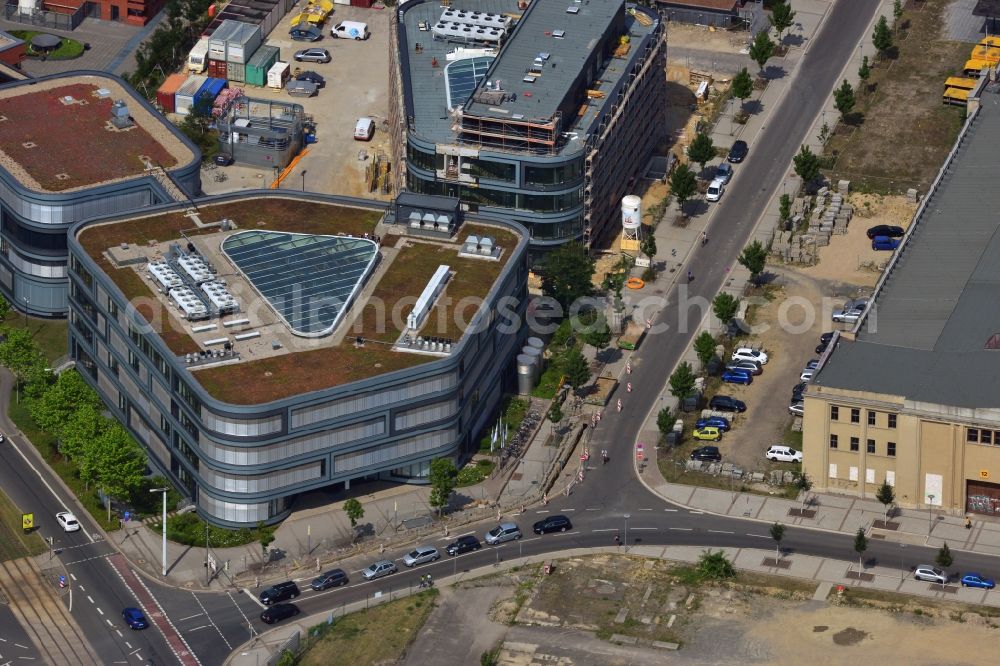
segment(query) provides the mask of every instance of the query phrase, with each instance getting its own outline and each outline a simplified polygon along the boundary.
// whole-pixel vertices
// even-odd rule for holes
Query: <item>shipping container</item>
[[[224,19],[218,27],[212,34],[209,39],[209,59],[226,61],[228,44],[229,40],[237,31],[241,30],[241,24],[237,21],[228,19]]]
[[[243,64],[247,62],[263,41],[260,26],[243,23],[227,42],[227,62]]]
[[[263,87],[267,84],[267,73],[274,64],[280,58],[280,49],[274,46],[262,45],[248,62],[246,66],[246,72],[245,83],[251,85]]]
[[[210,59],[208,62],[207,76],[214,78],[226,78],[228,73],[227,70],[227,63],[223,60]]]
[[[188,78],[186,74],[175,73],[168,76],[160,87],[157,92],[157,101],[165,113],[170,113],[174,112],[175,106],[175,95]]]
[[[216,78],[208,78],[195,94],[193,99],[192,106],[197,104],[207,114],[210,110],[215,99],[221,91],[227,87],[228,83],[224,79]]]
[[[178,90],[175,96],[174,112],[180,115],[188,115],[197,93],[207,81],[208,77],[201,75],[192,75],[187,80]]]
[[[261,29],[262,35],[265,39],[277,26],[286,13],[282,0],[233,0],[226,6],[233,8],[237,7],[251,9],[264,15],[263,19],[258,23]]]
[[[238,83],[244,83],[246,80],[246,65],[242,63],[237,63],[229,62],[227,65],[227,80]]]
[[[289,63],[278,61],[269,70],[267,76],[267,87],[280,90],[284,88],[285,83],[288,79],[290,74],[290,68]]]

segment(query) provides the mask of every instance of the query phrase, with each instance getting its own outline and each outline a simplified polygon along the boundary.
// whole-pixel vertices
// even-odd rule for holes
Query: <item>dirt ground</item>
[[[685,47],[722,53],[739,53],[746,48],[746,43],[748,39],[748,31],[727,31],[719,30],[705,26],[698,26],[672,22],[667,31],[668,54],[669,58],[669,48]]]

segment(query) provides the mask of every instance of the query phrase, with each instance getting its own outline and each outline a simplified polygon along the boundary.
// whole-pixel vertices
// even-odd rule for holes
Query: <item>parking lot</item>
[[[389,198],[369,192],[365,182],[365,169],[378,151],[389,154],[389,138],[380,128],[388,113],[389,49],[389,10],[366,9],[338,4],[324,26],[322,39],[312,43],[291,40],[288,33],[294,11],[284,18],[265,43],[281,48],[281,60],[290,63],[293,72],[297,69],[315,71],[325,78],[325,85],[311,98],[290,97],[286,91],[248,86],[244,88],[248,97],[292,101],[302,105],[306,114],[315,118],[317,142],[305,147],[309,150],[281,183],[280,188],[375,198]],[[224,169],[202,172],[203,190],[209,194],[270,187],[275,175],[271,169],[233,165]],[[365,42],[330,38],[330,27],[343,19],[367,22],[371,36]],[[332,56],[330,63],[296,63],[293,58],[295,51],[313,47],[326,48]],[[376,120],[376,131],[371,142],[354,141],[353,134],[356,120],[364,115]],[[358,159],[363,152],[368,159]]]

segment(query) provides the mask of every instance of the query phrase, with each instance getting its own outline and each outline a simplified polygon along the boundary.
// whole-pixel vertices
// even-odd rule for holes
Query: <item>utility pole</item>
[[[149,489],[151,493],[162,492],[162,575],[166,578],[167,572],[167,495],[169,488],[164,487],[162,488]]]

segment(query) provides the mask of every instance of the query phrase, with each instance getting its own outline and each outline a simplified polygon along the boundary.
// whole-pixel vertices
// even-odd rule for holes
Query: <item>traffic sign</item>
[[[22,527],[24,531],[28,531],[32,530],[34,526],[34,522],[33,513],[22,513]]]

